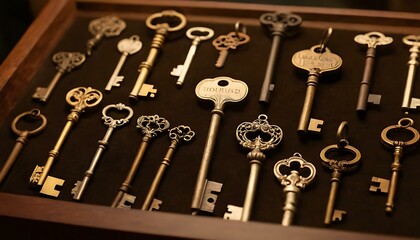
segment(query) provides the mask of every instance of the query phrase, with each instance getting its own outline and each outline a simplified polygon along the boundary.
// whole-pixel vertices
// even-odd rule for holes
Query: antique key
[[[384,193],[388,193],[385,210],[387,213],[391,213],[393,209],[394,205],[394,198],[396,194],[396,190],[399,170],[401,170],[401,166],[400,162],[403,156],[403,149],[411,147],[414,147],[418,144],[420,137],[419,131],[412,127],[414,123],[413,119],[407,118],[403,118],[399,120],[397,125],[393,125],[389,126],[382,130],[381,135],[381,141],[384,146],[395,149],[393,154],[394,158],[391,168],[392,172],[391,181],[373,176],[372,181],[373,185],[370,187],[370,191],[375,192],[379,190]],[[388,134],[396,133],[394,132],[408,132],[412,135],[412,139],[406,141],[398,140],[394,140],[390,139]],[[375,183],[379,183],[379,186],[375,186]]]
[[[299,153],[294,153],[292,157],[278,161],[274,167],[274,174],[284,188],[284,192],[286,196],[285,204],[283,208],[284,212],[282,222],[282,226],[290,226],[293,221],[293,217],[297,207],[299,195],[301,190],[302,190],[314,180],[316,174],[316,170],[315,166],[301,157],[303,156]],[[308,169],[309,173],[306,177],[299,173],[299,170]],[[291,165],[296,163],[300,164],[299,165],[299,169],[293,169]],[[285,171],[284,168],[285,168],[290,171]]]
[[[332,33],[332,28],[329,28],[320,44],[312,47],[308,50],[299,51],[293,55],[292,60],[293,65],[301,69],[308,71],[307,90],[297,131],[299,135],[304,135],[309,131],[318,133],[322,130],[319,127],[323,124],[323,120],[310,118],[311,111],[315,95],[315,91],[318,84],[318,80],[322,73],[336,70],[340,68],[342,64],[342,59],[337,55],[330,52],[326,45]]]
[[[356,43],[362,44],[366,44],[368,47],[366,54],[365,66],[362,80],[360,88],[358,100],[356,110],[360,115],[366,112],[367,103],[380,104],[381,95],[373,94],[369,94],[370,84],[371,82],[374,63],[376,52],[376,47],[382,45],[387,45],[392,43],[393,39],[390,37],[386,37],[383,33],[377,32],[369,32],[369,33],[357,35],[354,39]]]
[[[120,34],[126,27],[126,23],[122,20],[119,18],[115,16],[107,16],[92,20],[89,24],[88,28],[90,32],[94,37],[88,40],[87,45],[87,54],[89,57],[92,53],[92,50],[99,42],[103,37],[112,37],[120,35]]]
[[[111,91],[112,86],[113,87],[119,87],[124,78],[124,76],[119,76],[119,73],[122,67],[123,66],[128,55],[132,55],[138,52],[142,47],[142,41],[141,43],[140,38],[138,35],[134,35],[129,38],[124,39],[120,40],[117,46],[118,49],[121,53],[122,54],[116,67],[114,71],[105,88],[106,91]]]
[[[361,154],[359,150],[349,144],[348,137],[348,123],[344,121],[340,124],[337,133],[337,143],[326,147],[321,151],[320,156],[323,166],[333,171],[331,179],[331,186],[324,222],[327,226],[333,221],[342,221],[342,215],[346,214],[346,211],[338,210],[334,209],[335,201],[338,189],[341,179],[342,172],[348,172],[352,171],[357,168],[360,162]],[[337,154],[350,153],[353,155],[353,159],[349,160],[344,160],[330,159],[327,155],[334,152]]]
[[[218,69],[223,67],[227,57],[229,48],[230,49],[235,49],[240,45],[242,45],[249,42],[250,41],[250,37],[246,33],[246,29],[240,22],[236,22],[235,27],[235,32],[231,32],[226,35],[221,35],[214,39],[212,43],[215,48],[219,51],[219,56],[217,60],[215,65]]]
[[[29,137],[40,133],[45,130],[47,124],[47,120],[45,116],[41,114],[40,109],[32,109],[32,110],[24,112],[15,117],[15,118],[12,122],[11,127],[12,131],[19,137],[16,139],[16,143],[6,162],[3,167],[0,171],[0,184],[2,183],[15,161],[19,155],[22,149],[28,140]],[[36,128],[32,130],[22,130],[18,129],[18,122],[23,121],[31,123],[41,120],[41,125]]]
[[[64,185],[64,180],[48,176],[50,170],[55,159],[58,158],[59,152],[66,138],[72,127],[78,120],[81,114],[88,108],[94,107],[100,103],[102,99],[102,95],[100,91],[89,87],[79,87],[73,89],[68,92],[66,96],[66,100],[69,105],[74,107],[73,108],[70,113],[67,117],[67,121],[53,149],[49,153],[49,155],[45,165],[41,166],[37,165],[34,170],[30,178],[30,183],[36,184],[38,186],[43,186],[40,193],[56,197],[58,196],[59,192],[54,189],[57,185]]]
[[[419,64],[420,42],[420,35],[408,35],[403,38],[403,43],[412,47],[409,49],[410,55],[408,63],[409,66],[408,73],[403,97],[402,108],[405,112],[410,109],[417,109],[420,105],[420,99],[416,98],[411,98],[412,87],[414,82],[417,68]]]
[[[281,141],[283,137],[282,129],[276,125],[271,125],[269,124],[267,115],[262,114],[257,117],[259,118],[251,122],[244,122],[239,125],[236,130],[236,137],[242,147],[252,150],[248,153],[247,157],[250,162],[250,173],[246,193],[240,220],[245,222],[249,220],[251,215],[254,200],[260,168],[266,157],[263,151],[269,150],[275,148]],[[231,215],[240,215],[234,212],[227,212],[228,216],[224,216],[225,219]],[[263,135],[267,135],[267,139],[263,139]],[[232,209],[232,207],[228,205],[228,209]],[[233,208],[236,209],[240,208]],[[232,210],[235,211],[239,210]]]
[[[176,83],[177,86],[182,86],[186,76],[188,70],[196,51],[198,46],[201,42],[209,39],[213,37],[214,33],[212,29],[204,27],[193,27],[189,29],[188,29],[186,33],[186,35],[189,39],[193,40],[192,44],[188,52],[187,56],[183,65],[179,65],[176,67],[171,71],[171,75],[179,77]]]
[[[133,110],[129,107],[121,103],[116,104],[112,104],[105,107],[102,111],[102,119],[104,120],[104,124],[108,126],[108,129],[103,139],[98,141],[99,145],[95,154],[87,171],[85,171],[85,175],[82,181],[77,181],[74,187],[71,192],[74,200],[80,200],[87,185],[89,181],[93,174],[94,170],[100,159],[104,150],[105,150],[109,143],[108,142],[113,132],[113,130],[129,122],[130,119],[133,115]],[[107,114],[111,109],[115,109],[121,111],[128,112],[128,115],[126,117],[114,120],[111,116],[107,115]]]
[[[272,38],[272,43],[264,80],[261,88],[259,100],[260,103],[268,103],[270,100],[270,94],[274,89],[273,78],[274,70],[276,66],[278,50],[280,48],[281,40],[283,36],[288,36],[296,33],[299,29],[302,20],[300,16],[294,14],[282,12],[275,12],[273,13],[265,13],[260,16],[260,23],[268,29]]]
[[[134,202],[136,198],[135,196],[128,194],[128,193],[131,188],[131,183],[134,178],[138,168],[146,150],[151,139],[169,128],[170,123],[164,118],[160,117],[157,115],[152,115],[148,116],[142,116],[137,119],[137,128],[140,128],[144,135],[141,142],[139,149],[128,173],[124,181],[119,189],[117,194],[111,206],[115,208],[131,208],[131,206]]]
[[[142,206],[141,210],[153,210],[151,209],[159,210],[162,201],[154,198],[156,192],[159,186],[166,169],[170,165],[174,152],[178,145],[181,141],[188,142],[192,140],[195,135],[195,132],[191,130],[189,126],[180,125],[180,126],[173,128],[169,130],[169,137],[171,140],[171,144],[168,149],[166,154],[162,161],[153,181],[145,200]]]
[[[223,184],[216,182],[206,180],[209,167],[216,141],[219,127],[224,111],[223,113],[224,104],[228,102],[240,102],[248,95],[248,86],[242,81],[223,76],[221,77],[204,79],[197,84],[195,91],[196,95],[201,99],[214,101],[214,108],[211,113],[212,114],[208,133],[202,157],[201,163],[193,196],[191,207],[193,215],[197,215],[200,211],[213,212],[213,211],[217,197],[216,193],[220,192]]]
[[[57,64],[57,72],[54,77],[50,83],[46,88],[42,87],[38,87],[32,97],[37,100],[44,102],[46,102],[60,79],[65,72],[71,72],[75,68],[81,65],[85,60],[85,55],[81,53],[77,52],[59,52],[54,54],[52,58],[53,62]]]
[[[145,84],[148,75],[150,71],[153,66],[159,52],[164,42],[166,36],[169,32],[173,32],[178,31],[184,28],[187,22],[185,16],[173,10],[166,10],[159,13],[153,14],[146,19],[146,26],[151,29],[155,31],[155,35],[152,41],[150,51],[146,60],[141,63],[139,67],[139,75],[133,88],[129,96],[132,100],[137,100],[139,95],[145,97],[147,96],[154,97],[158,89],[154,89],[154,86],[149,84]]]

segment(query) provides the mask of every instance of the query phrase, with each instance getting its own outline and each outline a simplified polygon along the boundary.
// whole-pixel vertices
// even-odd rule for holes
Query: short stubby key
[[[420,35],[408,35],[403,38],[403,43],[411,47],[409,50],[410,54],[408,63],[408,71],[405,88],[403,98],[402,107],[403,111],[407,111],[410,109],[417,109],[420,105],[420,99],[411,97],[412,90],[416,74],[417,69],[419,64],[420,44]]]
[[[294,153],[292,157],[278,161],[275,165],[273,170],[275,176],[284,188],[283,190],[286,195],[285,199],[285,203],[283,209],[284,210],[282,222],[282,226],[289,226],[292,224],[294,215],[298,204],[299,195],[301,190],[305,189],[306,186],[312,183],[316,175],[316,170],[315,166],[311,163],[305,160],[300,153]],[[296,163],[300,166],[296,169],[291,165]],[[301,173],[307,168],[307,174]]]
[[[340,124],[337,133],[337,143],[326,147],[320,152],[320,157],[322,161],[322,165],[327,168],[333,171],[331,178],[331,187],[326,210],[324,221],[325,225],[330,225],[332,221],[342,221],[342,215],[346,214],[346,212],[341,210],[336,210],[334,207],[339,185],[341,181],[341,177],[343,172],[348,172],[352,171],[356,169],[360,163],[361,158],[361,154],[359,150],[349,144],[348,137],[348,123],[344,121]],[[335,153],[339,157],[340,153],[349,153],[353,155],[353,159],[348,160],[332,159],[329,158],[329,155],[334,155],[331,153]]]
[[[121,19],[116,16],[106,16],[96,19],[92,20],[89,24],[88,28],[90,33],[95,36],[87,41],[87,55],[90,56],[94,47],[96,46],[103,37],[114,37],[120,35],[122,31],[126,28],[126,23]]]
[[[166,169],[170,164],[176,149],[180,142],[188,142],[192,140],[195,135],[195,132],[191,130],[190,126],[181,125],[176,127],[169,130],[169,138],[171,139],[171,143],[167,151],[165,156],[162,161],[153,181],[141,209],[144,210],[159,210],[160,205],[163,203],[162,201],[154,198],[156,192],[159,187],[161,181]],[[152,203],[155,202],[155,204]]]
[[[356,109],[357,113],[361,114],[365,113],[367,107],[367,103],[379,104],[381,99],[381,95],[373,94],[369,93],[371,82],[376,52],[376,47],[378,46],[391,44],[393,40],[391,37],[386,37],[383,33],[377,32],[369,32],[365,34],[356,35],[354,39],[356,43],[367,45],[368,48],[366,52],[365,61],[365,66],[362,80],[359,92],[359,95]]]
[[[138,70],[139,71],[139,75],[133,88],[129,95],[130,99],[137,101],[138,96],[147,97],[147,96],[154,97],[157,92],[153,85],[145,84],[145,83],[158,55],[158,54],[164,43],[165,39],[169,32],[174,32],[182,30],[186,25],[187,22],[185,16],[173,10],[166,10],[159,13],[153,14],[146,19],[146,26],[151,29],[155,31],[155,35],[152,41],[150,50],[146,60],[141,63]]]
[[[333,71],[339,69],[342,64],[342,59],[337,55],[332,53],[326,46],[329,38],[332,33],[331,27],[327,32],[321,44],[313,46],[308,50],[303,50],[298,52],[293,55],[292,60],[293,65],[309,72],[306,84],[307,85],[307,89],[304,102],[298,127],[297,132],[301,136],[305,135],[308,131],[318,133],[322,130],[318,127],[323,124],[323,120],[313,119],[310,118],[313,103],[315,95],[315,91],[320,77],[322,73]]]
[[[124,76],[119,76],[119,73],[124,64],[126,59],[128,55],[132,55],[136,53],[141,50],[142,46],[142,41],[141,43],[140,38],[138,35],[134,35],[129,38],[124,39],[120,40],[117,46],[118,49],[121,54],[121,56],[117,65],[114,71],[105,88],[106,91],[111,91],[112,86],[113,87],[119,87],[124,78]]]
[[[29,137],[39,134],[45,130],[47,124],[47,120],[45,116],[41,114],[40,109],[32,109],[32,110],[24,112],[15,117],[11,124],[11,130],[19,137],[16,139],[16,143],[13,149],[5,163],[0,171],[0,184],[4,180],[15,161],[19,155],[22,149],[28,140]],[[22,130],[18,128],[18,123],[24,121],[32,124],[34,123],[38,124],[40,120],[41,124],[32,130]]]
[[[260,16],[260,22],[263,26],[267,28],[272,38],[272,43],[270,53],[264,78],[260,93],[259,102],[262,103],[269,103],[270,99],[270,94],[274,89],[273,79],[274,71],[276,67],[277,59],[282,37],[287,36],[294,35],[298,31],[300,26],[302,22],[302,18],[295,14],[284,12],[275,12],[271,13],[265,13]]]
[[[413,127],[414,121],[409,118],[403,118],[399,120],[397,125],[393,125],[389,126],[382,130],[381,135],[381,143],[388,148],[393,148],[394,153],[393,154],[394,158],[391,167],[392,173],[391,177],[391,181],[375,177],[372,178],[372,182],[380,183],[378,187],[372,186],[370,187],[370,191],[376,192],[379,190],[384,193],[388,193],[385,210],[388,213],[392,213],[394,206],[394,198],[396,194],[398,175],[401,169],[401,162],[403,155],[403,150],[411,147],[415,147],[419,144],[420,136],[418,130]],[[407,141],[390,139],[391,136],[397,137],[397,132],[403,133],[408,133],[413,137]]]
[[[266,158],[265,154],[262,152],[275,148],[281,141],[283,137],[283,130],[278,126],[269,124],[267,115],[262,114],[257,117],[259,118],[251,122],[244,122],[239,125],[236,130],[236,137],[242,147],[252,150],[247,155],[250,165],[250,171],[248,183],[243,207],[240,220],[245,222],[249,220],[251,216],[253,204],[257,187],[259,172],[263,162]]]
[[[188,70],[195,54],[198,46],[201,42],[209,39],[213,37],[214,33],[212,29],[204,27],[193,27],[189,29],[188,29],[186,33],[186,35],[189,39],[193,40],[192,44],[188,52],[187,56],[183,65],[179,65],[176,67],[171,71],[171,75],[174,76],[179,77],[176,83],[177,86],[182,86],[183,84]]]
[[[88,87],[78,87],[69,91],[66,96],[66,102],[72,107],[71,112],[67,117],[67,121],[53,149],[49,153],[45,166],[36,166],[30,178],[30,183],[36,184],[38,186],[42,186],[40,193],[56,197],[58,196],[59,192],[54,189],[57,185],[64,185],[64,180],[48,176],[48,174],[52,166],[54,161],[58,158],[60,150],[74,124],[78,121],[80,116],[86,109],[91,108],[99,104],[102,99],[102,93],[98,90]]]
[[[223,111],[225,103],[232,102],[240,102],[248,95],[248,85],[242,81],[233,79],[229,77],[222,76],[222,77],[204,79],[197,84],[195,91],[198,98],[205,100],[210,100],[214,102],[214,108],[211,113],[211,119],[208,133],[204,149],[193,195],[191,207],[193,215],[197,215],[200,211],[213,212],[217,197],[214,193],[220,193],[222,185],[223,184],[207,180],[207,175],[212,157],[213,152],[217,138],[218,131],[224,111]]]
[[[111,206],[115,208],[131,208],[131,205],[134,204],[136,197],[127,193],[131,190],[131,184],[136,174],[137,170],[144,155],[151,140],[159,134],[165,131],[169,128],[170,124],[166,119],[157,115],[151,115],[149,116],[142,116],[137,119],[137,128],[141,129],[141,130],[144,135],[137,153],[128,173],[119,190]]]
[[[65,72],[71,72],[75,68],[83,64],[85,60],[85,55],[81,53],[77,52],[59,52],[54,54],[52,58],[53,62],[57,64],[57,72],[54,77],[51,81],[48,87],[38,87],[32,97],[33,99],[41,101],[46,102],[57,84],[60,79]]]
[[[129,107],[121,103],[116,104],[112,104],[105,107],[102,111],[102,119],[104,120],[104,124],[108,126],[108,129],[103,139],[98,141],[99,145],[93,158],[88,169],[85,173],[84,177],[82,181],[77,181],[74,187],[71,192],[74,200],[80,200],[85,190],[90,179],[93,175],[95,168],[98,163],[100,158],[101,158],[102,154],[109,144],[109,140],[114,130],[115,129],[128,123],[130,119],[133,115],[133,110]],[[127,116],[123,118],[118,119],[114,119],[107,113],[113,109],[123,112],[127,112]]]

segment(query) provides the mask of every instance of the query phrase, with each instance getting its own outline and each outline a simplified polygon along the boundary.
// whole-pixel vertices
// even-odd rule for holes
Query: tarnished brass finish
[[[417,109],[420,105],[420,99],[411,97],[411,94],[415,78],[417,69],[419,64],[420,44],[420,35],[408,35],[403,38],[403,43],[411,47],[409,50],[410,54],[408,63],[407,63],[409,67],[406,82],[403,98],[402,107],[403,110],[406,111],[410,109]]]
[[[95,36],[87,41],[87,54],[89,57],[92,53],[92,50],[99,42],[103,37],[112,37],[120,35],[120,34],[126,27],[126,23],[122,20],[119,18],[115,16],[106,16],[94,20],[89,23],[89,28],[88,26],[90,33]]]

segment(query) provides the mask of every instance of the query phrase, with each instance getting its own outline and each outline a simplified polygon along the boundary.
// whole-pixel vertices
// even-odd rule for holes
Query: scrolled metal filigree
[[[117,104],[112,104],[105,107],[102,112],[103,117],[101,118],[104,120],[104,124],[114,128],[120,126],[121,126],[129,122],[129,121],[133,115],[133,111],[131,107],[124,105],[126,104],[119,103]],[[125,118],[115,119],[107,115],[107,112],[111,109],[116,109],[119,111],[126,111],[129,113],[128,114]]]
[[[163,132],[169,128],[170,124],[166,119],[157,115],[151,115],[147,116],[143,115],[137,119],[137,128],[140,128],[142,131],[142,133],[149,137],[154,137],[159,133]]]
[[[86,58],[84,54],[77,52],[59,52],[55,54],[54,54],[52,59],[54,63],[58,64],[56,68],[59,72],[63,73],[67,71],[68,72],[72,71],[74,68],[79,66],[84,62]]]
[[[191,129],[189,126],[181,125],[177,127],[175,127],[169,130],[169,138],[178,142],[181,140],[185,141],[187,142],[192,140],[195,135],[195,132],[191,130]]]
[[[274,174],[279,181],[280,181],[281,185],[286,186],[290,185],[298,187],[303,189],[314,180],[316,174],[316,170],[315,166],[301,157],[303,156],[299,153],[295,153],[292,157],[278,161],[274,167]],[[292,163],[297,163],[295,162],[299,163],[299,169],[305,169],[305,168],[309,169],[309,175],[305,177],[300,175],[297,170],[291,170],[290,173],[282,173],[281,167],[286,167],[290,169]]]
[[[68,104],[74,107],[75,108],[71,111],[74,112],[78,112],[78,113],[82,112],[87,108],[93,107],[97,105],[101,102],[102,98],[102,93],[98,90],[94,89],[90,87],[84,88],[86,87],[79,87],[73,89],[68,92],[66,96],[66,100]]]

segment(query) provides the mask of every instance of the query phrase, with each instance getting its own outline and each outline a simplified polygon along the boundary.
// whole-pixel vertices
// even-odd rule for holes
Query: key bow
[[[278,161],[274,167],[274,174],[276,178],[280,181],[281,185],[285,186],[285,187],[290,185],[298,187],[303,189],[314,180],[316,174],[316,170],[315,166],[301,157],[303,156],[299,153],[294,153],[292,157]],[[299,174],[299,171],[295,170],[291,170],[290,172],[283,173],[281,168],[286,167],[287,169],[291,169],[293,163],[299,163],[299,169],[309,169],[309,175],[305,177]]]
[[[45,130],[47,124],[47,120],[45,116],[41,114],[40,110],[35,108],[35,109],[30,110],[22,113],[15,117],[13,121],[12,120],[11,128],[14,133],[19,136],[25,135],[28,136],[34,135],[38,134],[44,130]],[[36,128],[32,130],[22,130],[18,129],[17,125],[20,120],[26,120],[30,122],[35,122],[33,121],[41,120],[41,125]]]
[[[268,28],[272,33],[272,35],[278,34],[282,35],[292,30],[295,31],[297,30],[302,22],[302,18],[298,15],[287,12],[274,12],[270,13],[265,13],[261,15],[259,20],[261,24],[267,26]]]
[[[68,92],[66,96],[66,100],[68,104],[74,107],[74,111],[78,112],[82,112],[87,108],[93,107],[97,105],[101,102],[102,98],[102,93],[98,90],[94,89],[90,87],[84,88],[86,87],[80,87],[72,89]]]
[[[405,147],[409,147],[414,146],[419,142],[420,136],[418,130],[411,126],[415,123],[412,119],[408,118],[403,118],[399,120],[397,125],[393,125],[389,126],[382,130],[381,135],[381,141],[385,146],[390,147],[398,147],[396,146]],[[413,135],[411,139],[407,141],[397,140],[393,140],[388,137],[388,133],[395,132],[398,131],[404,131],[409,132]]]
[[[368,48],[376,48],[376,46],[385,45],[391,44],[393,42],[393,38],[389,37],[386,37],[383,33],[379,32],[368,32],[368,33],[355,36],[354,41],[360,44],[367,44],[368,46]]]
[[[151,138],[151,137],[155,137],[157,134],[166,130],[169,128],[170,124],[166,119],[157,115],[154,115],[146,116],[145,115],[140,117],[137,120],[137,128],[140,128],[145,136]]]
[[[126,104],[119,103],[117,104],[112,104],[105,107],[102,111],[102,119],[104,120],[104,124],[114,128],[120,126],[121,126],[129,122],[129,121],[133,115],[133,111],[131,107],[124,105]],[[124,110],[128,112],[128,114],[126,117],[118,119],[114,119],[110,116],[107,115],[107,112],[111,109],[116,109],[119,111],[124,111]]]
[[[187,142],[192,140],[195,135],[195,132],[191,130],[191,129],[189,126],[181,125],[177,127],[175,127],[169,130],[169,137],[170,139],[175,141],[178,142],[182,140]]]
[[[164,11],[150,15],[146,20],[146,26],[151,29],[159,31],[160,29],[164,29],[167,32],[171,32],[178,31],[182,29],[186,26],[187,21],[184,15],[176,11],[172,10],[164,10]]]
[[[209,39],[213,37],[214,36],[214,32],[212,29],[205,27],[191,27],[193,28],[189,28],[186,32],[186,36],[190,39],[193,40],[204,41]]]
[[[77,52],[59,52],[55,54],[54,54],[52,59],[54,63],[58,64],[56,68],[59,72],[63,73],[67,71],[68,72],[72,71],[74,68],[80,66],[85,60],[86,59],[84,54]]]
[[[94,37],[88,40],[87,45],[87,54],[91,56],[92,50],[96,45],[104,36],[107,37],[111,37],[120,35],[120,34],[126,27],[126,23],[122,20],[116,16],[107,16],[92,20],[89,24],[88,28],[90,32]]]
[[[141,43],[140,38],[138,35],[134,35],[129,38],[127,38],[120,40],[117,46],[118,50],[122,53],[126,53],[127,55],[131,55],[141,50],[142,46],[142,41]]]

